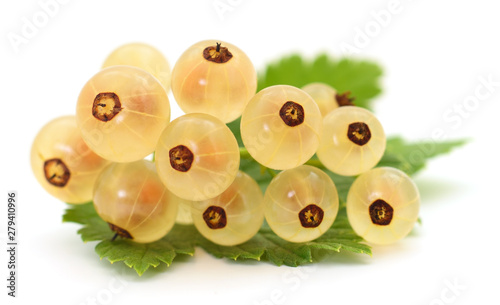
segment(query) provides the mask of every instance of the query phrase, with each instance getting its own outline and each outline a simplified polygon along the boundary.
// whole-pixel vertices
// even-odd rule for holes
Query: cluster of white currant
[[[117,235],[142,243],[152,242],[165,236],[175,223],[193,223],[204,237],[220,245],[235,245],[245,242],[255,235],[265,219],[277,235],[290,242],[306,242],[318,238],[333,224],[340,206],[335,184],[327,174],[315,166],[303,165],[316,153],[322,164],[334,173],[350,176],[359,175],[348,194],[347,211],[350,223],[356,232],[371,243],[392,243],[408,234],[418,217],[419,203],[418,191],[409,177],[395,168],[372,168],[380,161],[385,149],[385,134],[379,121],[367,110],[353,106],[347,94],[338,94],[328,85],[316,83],[300,88],[283,85],[268,87],[255,94],[257,86],[256,72],[249,58],[235,46],[225,42],[203,41],[192,46],[181,55],[171,74],[167,60],[158,50],[146,44],[129,44],[116,49],[106,60],[103,68],[86,83],[78,98],[76,116],[66,116],[51,121],[39,132],[32,146],[31,161],[33,170],[40,184],[54,196],[68,203],[79,204],[93,200],[96,211]],[[282,171],[274,177],[263,196],[258,183],[244,172],[239,171],[240,153],[245,150],[263,166]],[[186,114],[170,122],[170,104],[167,96],[170,86],[177,102]],[[235,137],[226,124],[241,116],[241,137],[245,147],[240,148]],[[144,158],[154,152],[154,162]]]

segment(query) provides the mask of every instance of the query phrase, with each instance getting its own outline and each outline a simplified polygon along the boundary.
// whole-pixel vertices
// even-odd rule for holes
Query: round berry
[[[141,69],[129,66],[114,66],[102,70],[90,79],[81,91],[77,105],[77,121],[81,129],[83,138],[90,148],[102,157],[115,162],[130,162],[142,159],[153,151],[157,143],[159,136],[170,120],[170,108],[168,98],[164,88],[152,75]]]
[[[226,42],[211,40],[207,40],[195,44],[185,51],[177,61],[172,72],[172,91],[179,106],[186,113],[205,113],[215,116],[225,123],[231,122],[240,116],[248,102],[256,92],[257,84],[257,78],[254,66],[245,53],[235,46]]]
[[[304,163],[313,156],[319,144],[322,122],[321,114],[318,107],[312,98],[305,92],[295,87],[284,85],[278,85],[263,89],[253,97],[245,109],[241,121],[241,135],[245,146],[252,157],[261,164],[267,167],[280,170],[293,168]]]
[[[82,138],[74,116],[63,116],[51,121],[44,126],[37,135],[32,145],[31,152],[31,166],[36,178],[45,190],[55,197],[68,203],[79,204],[91,201],[95,181],[100,172],[110,162],[103,159],[90,150]]]
[[[302,90],[309,94],[314,100],[318,106],[323,117],[324,117],[330,112],[335,109],[339,107],[336,96],[337,96],[337,91],[329,85],[322,83],[310,83],[302,88]]]
[[[361,175],[355,180],[350,189],[347,198],[347,214],[350,223],[355,232],[369,242],[376,244],[388,244],[396,242],[406,236],[412,229],[418,217],[420,202],[420,198],[418,190],[413,181],[403,172],[397,169],[388,167],[382,167],[373,169]]]
[[[121,46],[114,50],[106,59],[103,65],[103,68],[119,65],[126,65],[138,67],[150,73],[157,78],[167,91],[170,90],[170,83],[171,73],[170,66],[167,60],[161,52],[153,46],[143,43],[130,43]]]
[[[296,168],[283,171],[273,178],[266,191],[264,200],[265,210],[265,217],[272,230],[280,237],[288,241],[295,242],[305,242],[313,240],[319,237],[330,228],[334,221],[338,212],[339,202],[337,190],[333,182],[327,174],[315,167],[307,165],[303,165]]]
[[[107,167],[101,174],[96,183],[94,197],[94,206],[99,216],[109,224],[110,229],[123,238],[127,238],[139,243],[147,243],[155,241],[166,235],[174,225],[177,213],[177,204],[176,199],[165,187],[159,178],[153,163],[145,159],[130,163],[114,163]]]
[[[250,176],[242,172],[238,172],[234,182],[220,195],[212,199],[193,203],[192,215],[195,226],[204,237],[217,244],[227,246],[232,246],[245,242],[254,236],[258,231],[262,225],[264,218],[263,196],[259,186]]]
[[[182,116],[171,122],[161,135],[156,151],[156,164],[160,177],[169,190],[183,199],[198,201],[213,198],[221,194],[233,181],[238,171],[240,158],[238,144],[232,132],[226,125],[216,118],[210,115],[198,113],[193,113]]]
[[[188,225],[193,224],[192,213],[191,214],[192,206],[192,201],[183,199],[179,197],[175,196],[173,193],[171,194],[177,198],[178,208],[178,210],[176,219],[176,223],[184,225]]]
[[[317,155],[319,159],[329,170],[340,175],[348,176],[352,176],[360,174],[374,167],[380,160],[384,153],[386,145],[386,137],[382,126],[376,117],[369,111],[363,108],[352,106],[345,106],[334,110],[325,117],[323,123],[323,130]]]

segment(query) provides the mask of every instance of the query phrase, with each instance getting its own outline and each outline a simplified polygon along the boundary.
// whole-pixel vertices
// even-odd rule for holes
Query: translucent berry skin
[[[248,102],[256,92],[257,84],[257,78],[255,68],[246,54],[234,45],[217,40],[207,40],[196,43],[185,51],[177,61],[172,72],[172,91],[179,106],[186,113],[205,113],[215,116],[225,123],[231,122],[240,116]],[[216,43],[221,43],[221,48],[227,48],[232,55],[230,59],[223,63],[209,61],[203,56],[205,48],[216,46]]]
[[[313,240],[319,237],[331,227],[337,215],[339,206],[339,201],[336,186],[327,174],[315,167],[307,165],[303,165],[296,168],[283,171],[273,178],[266,191],[264,199],[265,213],[266,220],[273,231],[280,237],[291,242],[305,242]],[[312,204],[318,206],[323,212],[322,220],[320,224],[312,227],[305,227],[302,223],[299,213]]]
[[[388,167],[382,167],[373,169],[359,176],[352,185],[349,191],[347,199],[347,214],[350,223],[355,232],[369,242],[375,244],[391,244],[401,239],[409,234],[418,218],[420,203],[419,191],[413,181],[403,172],[397,169]],[[377,220],[373,221],[370,212],[370,207],[378,200],[382,200],[392,207],[392,219],[387,219],[386,224],[377,224]]]
[[[179,197],[175,196],[173,193],[171,194],[177,198],[178,208],[178,210],[176,219],[176,223],[184,225],[188,225],[193,224],[192,213],[191,214],[192,206],[192,201],[183,199]]]
[[[344,106],[330,112],[323,120],[323,130],[317,155],[319,159],[328,169],[337,174],[347,176],[351,176],[358,175],[371,169],[379,162],[383,155],[386,147],[386,137],[382,125],[374,115],[369,111],[363,108],[352,106]],[[367,143],[363,145],[359,145],[351,141],[348,136],[349,125],[353,123],[365,123],[369,128],[371,136]]]
[[[329,85],[322,83],[311,83],[301,88],[302,90],[309,94],[314,100],[318,106],[323,117],[324,117],[333,110],[339,107],[336,97],[337,91]]]
[[[106,59],[102,67],[105,68],[112,66],[123,65],[127,65],[140,68],[148,72],[158,79],[162,85],[163,85],[167,92],[170,90],[171,71],[170,66],[167,60],[161,52],[153,46],[143,43],[130,43],[121,46],[114,50]]]
[[[94,207],[101,218],[108,223],[127,231],[135,242],[142,243],[147,243],[155,241],[166,235],[174,225],[177,213],[177,202],[158,177],[154,164],[146,159],[130,163],[114,163],[107,167],[101,174],[96,183],[94,198]]]
[[[319,145],[322,123],[322,117],[318,107],[314,101],[307,93],[293,86],[277,85],[263,89],[253,97],[245,109],[241,121],[241,135],[245,146],[252,157],[261,164],[267,167],[280,170],[293,168],[303,164],[313,156]],[[288,125],[282,117],[282,110],[289,101],[301,106],[303,110],[303,122],[299,122],[294,126]]]
[[[74,116],[64,116],[55,119],[46,124],[39,132],[35,138],[31,150],[31,166],[37,180],[45,190],[55,197],[67,203],[78,204],[89,202],[92,198],[94,184],[100,172],[110,161],[103,159],[90,150],[82,138]],[[61,164],[60,167],[65,166],[69,172],[69,176],[66,177],[65,185],[56,185],[49,181],[50,177],[55,174],[61,174],[56,172],[51,173],[44,171],[48,160],[60,160]]]
[[[129,66],[114,66],[102,70],[92,77],[84,86],[79,96],[77,106],[77,122],[81,129],[83,138],[89,147],[103,158],[116,162],[130,162],[139,160],[152,153],[157,143],[159,136],[170,120],[170,107],[168,98],[164,88],[152,75],[141,69]],[[108,120],[94,116],[94,110],[98,112],[104,108],[95,106],[97,98],[105,94],[113,94],[119,99],[120,105],[112,111],[112,118]],[[103,100],[101,105],[111,105],[110,98]]]
[[[238,172],[234,182],[220,195],[212,199],[193,203],[192,217],[195,225],[198,230],[204,237],[217,244],[227,246],[237,245],[245,242],[252,238],[258,231],[262,225],[264,218],[264,214],[263,195],[257,182],[244,172]],[[216,219],[214,224],[208,225],[205,219],[208,212],[212,210],[217,211],[213,207],[223,208],[225,220],[225,226],[216,228],[218,223]],[[220,217],[220,215],[214,215]]]
[[[169,190],[183,199],[198,201],[213,198],[221,194],[234,180],[238,171],[240,158],[238,145],[234,136],[228,127],[218,119],[210,115],[199,113],[183,115],[171,122],[161,135],[155,152],[157,169],[160,177]],[[192,154],[192,161],[182,172],[172,167],[171,151],[180,146],[187,148]]]

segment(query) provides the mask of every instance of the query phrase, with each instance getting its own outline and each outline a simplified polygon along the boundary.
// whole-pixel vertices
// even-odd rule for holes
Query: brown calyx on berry
[[[347,135],[350,141],[360,146],[362,146],[369,142],[371,138],[371,132],[368,126],[368,125],[363,122],[356,122],[349,124]]]
[[[178,171],[183,172],[187,172],[191,168],[193,160],[194,160],[194,156],[190,149],[183,145],[179,145],[169,150],[169,155],[171,167]]]
[[[104,122],[110,121],[112,119],[122,110],[121,105],[120,99],[119,99],[118,95],[112,92],[104,92],[98,94],[95,98],[93,104],[92,111],[92,115],[97,119]]]
[[[203,218],[208,227],[212,229],[219,229],[224,228],[227,224],[227,219],[225,211],[222,207],[216,206],[210,206],[205,210],[203,214]]]
[[[117,236],[128,239],[133,239],[132,235],[126,230],[122,228],[111,223],[108,223],[109,226],[112,231],[116,233],[112,239],[113,242],[115,240]]]
[[[229,61],[233,56],[231,52],[229,51],[227,47],[223,47],[222,48],[221,43],[216,42],[216,46],[212,46],[206,47],[203,51],[203,57],[207,60],[211,62],[218,63],[225,63]]]
[[[369,212],[371,219],[372,223],[378,225],[385,226],[390,224],[392,220],[394,212],[394,210],[390,204],[389,204],[385,201],[381,199],[376,199],[369,207]]]
[[[61,159],[56,158],[52,159],[44,161],[44,171],[45,177],[49,183],[57,187],[64,187],[68,182],[71,176],[71,174],[68,168],[64,162]]]
[[[315,228],[319,226],[322,222],[324,215],[324,211],[318,206],[314,204],[310,204],[301,210],[298,215],[302,226],[305,228]]]
[[[356,97],[350,97],[351,93],[350,91],[346,91],[346,92],[340,94],[336,93],[335,96],[335,100],[336,100],[339,107],[346,106],[354,106],[353,100],[354,102],[355,98]]]
[[[299,125],[303,123],[305,119],[305,113],[303,107],[299,104],[292,101],[287,101],[281,108],[279,114],[284,123],[289,126],[292,127]]]

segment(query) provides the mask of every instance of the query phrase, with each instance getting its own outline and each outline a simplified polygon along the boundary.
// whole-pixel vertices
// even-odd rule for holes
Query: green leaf
[[[264,73],[259,75],[258,86],[259,91],[269,86],[281,84],[285,84],[295,86],[300,88],[312,82],[322,82],[330,85],[336,89],[339,93],[350,91],[352,96],[356,98],[354,102],[358,106],[366,108],[370,108],[370,101],[381,92],[380,83],[379,79],[382,74],[382,70],[377,64],[368,61],[352,59],[335,59],[326,54],[321,54],[311,60],[305,60],[299,55],[295,54],[283,58],[268,65]]]
[[[176,225],[168,235],[160,240],[149,244],[142,244],[119,238],[113,241],[114,232],[110,230],[108,224],[99,217],[95,210],[92,202],[80,205],[73,205],[68,208],[63,216],[63,222],[75,222],[84,225],[78,232],[84,242],[93,241],[100,241],[95,248],[97,254],[102,258],[107,258],[111,263],[122,261],[130,268],[134,268],[140,276],[151,266],[156,267],[162,262],[170,265],[176,256],[180,254],[194,255],[194,249],[196,245],[196,239],[199,238],[199,234],[193,226]]]
[[[412,175],[424,168],[428,159],[450,152],[454,148],[464,145],[467,141],[465,140],[459,140],[444,142],[425,141],[416,143],[408,143],[400,137],[393,137],[387,141],[385,154],[377,166],[389,166],[397,168],[405,172],[410,175]]]
[[[276,236],[265,224],[261,229],[252,239],[240,245],[234,246],[221,246],[213,243],[201,236],[193,225],[177,225],[163,238],[158,241],[147,244],[136,243],[130,240],[122,239],[111,240],[114,234],[103,220],[99,218],[91,202],[86,204],[70,206],[63,217],[64,221],[80,223],[85,226],[78,231],[83,241],[100,241],[94,249],[101,259],[105,258],[112,263],[121,261],[141,275],[151,267],[157,267],[163,262],[169,267],[177,255],[181,254],[194,255],[195,247],[199,246],[209,253],[218,258],[226,258],[234,260],[250,259],[260,261],[268,261],[277,265],[296,266],[313,262],[331,253],[343,250],[371,255],[370,247],[361,243],[362,239],[353,232],[348,223],[345,209],[341,209],[334,225],[321,237],[311,242],[303,243],[290,243]],[[319,249],[326,251],[321,256],[314,251]]]
[[[74,209],[70,209],[66,210],[66,212],[63,216],[63,222],[72,222],[82,224],[87,224],[89,220],[96,217],[99,218],[99,217],[93,208],[89,208],[89,204],[88,203],[86,204],[80,205],[84,208]]]
[[[146,244],[141,244],[128,240],[119,239],[112,241],[109,238],[97,244],[95,249],[98,255],[102,258],[106,257],[111,263],[122,261],[130,268],[134,268],[140,276],[150,267],[156,267],[163,262],[169,267],[176,256],[180,254],[194,255],[196,241],[192,238],[196,238],[198,234],[193,226],[176,225],[167,236],[155,242]]]
[[[95,241],[103,240],[111,237],[110,232],[109,226],[102,220],[96,212],[91,201],[85,204],[74,206],[70,209],[66,210],[63,216],[63,222],[72,222],[79,223],[85,226],[79,230],[78,229],[78,234],[80,234],[84,242]]]

